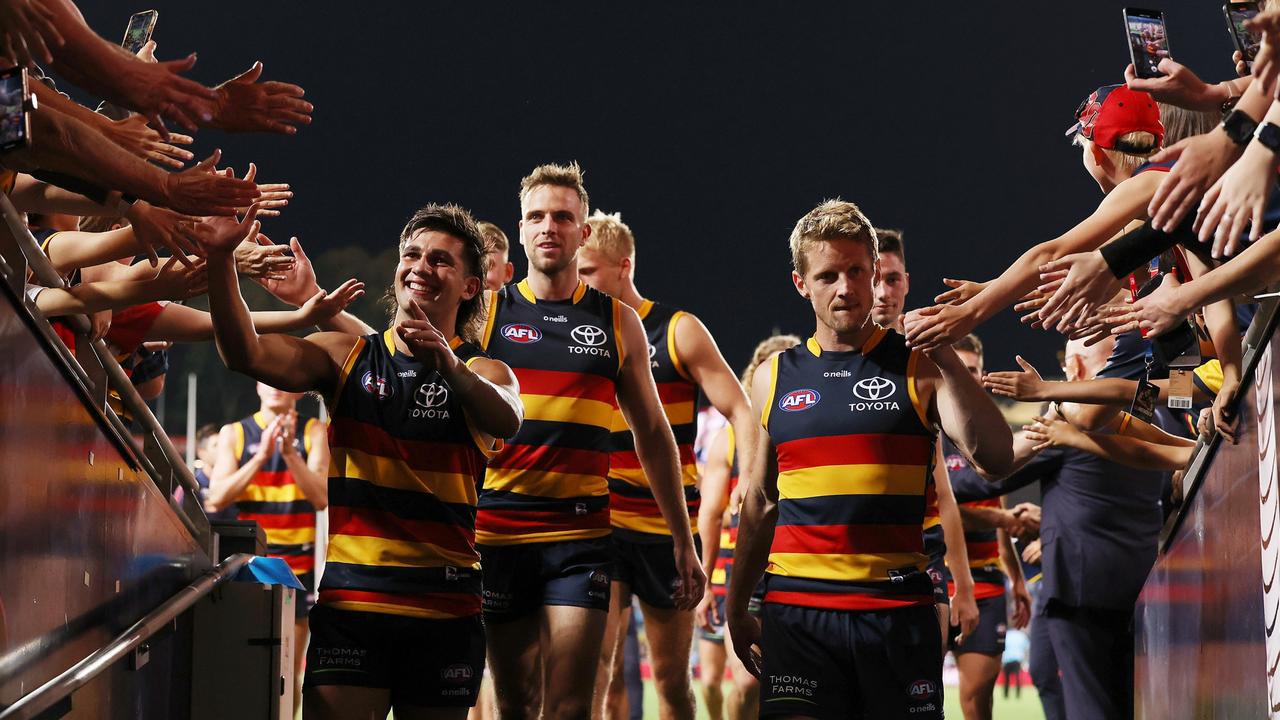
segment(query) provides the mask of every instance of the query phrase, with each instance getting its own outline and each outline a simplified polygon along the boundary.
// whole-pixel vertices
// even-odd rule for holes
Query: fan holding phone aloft
[[[1165,75],[1158,68],[1160,61],[1171,56],[1164,17],[1162,11],[1128,7],[1123,11],[1131,58],[1138,78],[1153,78]]]

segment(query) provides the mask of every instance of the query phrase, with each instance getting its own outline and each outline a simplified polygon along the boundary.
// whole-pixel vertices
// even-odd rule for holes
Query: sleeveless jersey
[[[923,540],[927,490],[935,452],[935,436],[915,388],[915,369],[919,354],[907,348],[901,334],[878,327],[859,350],[844,352],[823,351],[815,339],[780,353],[770,363],[772,392],[761,421],[776,447],[779,497],[776,525],[769,558],[765,602],[840,610],[874,610],[934,603]]]
[[[481,494],[476,525],[478,543],[493,546],[589,539],[610,535],[608,482],[610,434],[618,374],[623,361],[619,332],[621,302],[580,283],[570,299],[557,302],[537,299],[525,280],[491,294],[482,344],[487,353],[510,366],[518,380],[525,413],[522,428],[491,461]]]
[[[472,426],[459,399],[438,372],[395,349],[393,330],[360,338],[346,360],[330,406],[329,543],[318,603],[341,609],[436,619],[476,616],[481,610],[480,558],[475,543],[475,508],[489,450]],[[450,343],[456,355],[468,364],[483,356],[477,347],[456,338]]]
[[[682,483],[693,532],[697,532],[697,516],[700,500],[694,447],[697,431],[695,410],[698,388],[683,367],[676,351],[675,336],[676,325],[684,312],[646,300],[637,311],[646,329],[650,364],[664,412],[674,433],[680,460]],[[612,421],[610,467],[608,478],[611,523],[617,536],[639,541],[670,536],[670,530],[653,495],[635,450],[634,438],[620,410],[615,408]]]
[[[974,583],[974,599],[1003,596],[1005,592],[1005,574],[1000,564],[998,537],[996,529],[982,530],[970,530],[966,528],[964,534],[969,563]],[[954,477],[963,474],[975,473],[968,460],[946,436],[942,438],[944,457],[948,474]],[[961,507],[984,507],[1000,509],[1002,505],[999,497],[985,499],[962,503]],[[949,591],[954,593],[954,583],[949,581]]]
[[[297,484],[278,448],[250,482],[234,503],[239,519],[257,521],[266,534],[269,556],[284,559],[297,576],[315,570],[316,510]],[[235,454],[242,467],[258,452],[268,422],[261,412],[241,420],[234,426],[236,439]],[[295,426],[294,443],[304,462],[310,449],[309,432],[315,420],[299,417]]]
[[[925,520],[923,525],[925,554],[929,556],[931,562],[936,562],[945,557],[946,549],[944,529],[941,522],[936,483],[931,473],[927,481]]]
[[[739,524],[739,513],[736,508],[729,507],[730,517],[727,525],[722,526],[719,549],[710,581],[713,593],[718,596],[725,596],[732,568]],[[730,499],[739,481],[739,465],[736,453],[736,439],[731,425],[726,425],[725,429],[728,441],[727,456],[730,466],[728,492]]]

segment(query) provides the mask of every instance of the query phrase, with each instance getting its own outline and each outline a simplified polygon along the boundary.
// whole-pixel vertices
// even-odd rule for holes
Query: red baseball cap
[[[1157,148],[1163,143],[1164,133],[1158,105],[1152,96],[1145,92],[1135,91],[1122,84],[1100,87],[1081,103],[1076,112],[1076,123],[1065,132],[1069,136],[1079,133],[1102,148],[1125,150],[1116,146],[1121,136],[1133,132],[1144,131],[1155,135]]]

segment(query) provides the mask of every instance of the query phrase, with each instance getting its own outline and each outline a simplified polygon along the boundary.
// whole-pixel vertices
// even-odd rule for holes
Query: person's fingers
[[[1128,84],[1131,89],[1136,89],[1133,84],[1140,81],[1136,74],[1136,69],[1133,63],[1129,63],[1124,70],[1124,76],[1126,84]]]
[[[257,172],[257,167],[255,163],[251,161],[249,165],[245,175],[243,179],[247,182],[253,182],[256,176]]]
[[[1034,367],[1020,355],[1015,355],[1015,362],[1026,372],[1034,374],[1038,374]]]
[[[256,61],[245,71],[228,81],[228,83],[237,83],[250,84],[256,82],[263,70],[263,65],[260,61]]]
[[[1240,207],[1234,209],[1227,231],[1223,248],[1225,254],[1229,257],[1235,254],[1248,224],[1252,218],[1252,213],[1246,208]]]
[[[301,98],[305,95],[305,89],[295,84],[279,81],[268,81],[261,84],[263,90],[272,95],[283,95]]]

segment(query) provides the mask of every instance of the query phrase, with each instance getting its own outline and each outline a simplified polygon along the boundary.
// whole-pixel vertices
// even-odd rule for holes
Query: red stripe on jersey
[[[990,498],[961,503],[960,507],[993,508],[1002,509],[1002,504],[1000,498],[996,497],[997,498]]]
[[[624,450],[610,453],[610,470],[642,470],[642,466],[636,452],[632,450]]]
[[[300,555],[272,556],[268,556],[283,559],[290,568],[296,574],[301,574],[313,571],[315,566],[315,561],[314,552]]]
[[[999,546],[997,541],[994,540],[985,542],[974,542],[966,543],[967,554],[971,564],[984,561],[994,562],[999,560]]]
[[[974,582],[974,599],[977,600],[1003,596],[1006,591],[1004,586],[991,583],[979,582]],[[948,581],[948,594],[954,597],[955,591],[955,586],[954,581]]]
[[[662,404],[669,404],[692,401],[696,399],[697,387],[687,381],[679,381],[675,382],[663,382],[657,383],[658,394]]]
[[[329,440],[331,447],[356,449],[371,455],[405,461],[412,469],[432,472],[464,474],[470,476],[477,476],[483,472],[483,467],[477,465],[478,452],[459,452],[460,443],[404,440],[394,437],[379,427],[345,416],[338,416],[331,419]]]
[[[605,477],[609,468],[609,454],[605,452],[552,446],[521,444],[509,444],[490,462],[489,467],[494,468],[536,470],[546,472],[569,473]]]
[[[240,520],[255,520],[264,529],[294,529],[312,527],[315,523],[315,513],[272,514],[256,513],[242,513],[238,514]]]
[[[929,595],[903,595],[889,596],[864,593],[836,593],[785,591],[767,591],[764,602],[824,609],[847,610],[879,610],[929,604],[933,604],[933,597]]]
[[[864,464],[928,465],[934,450],[934,440],[931,436],[865,433],[848,435],[801,438],[780,443],[777,447],[778,467],[780,472],[807,468],[833,465]]]
[[[661,517],[660,509],[655,499],[651,498],[644,498],[628,497],[614,492],[610,499],[610,511],[632,513],[652,517]]]
[[[433,544],[447,551],[475,554],[474,531],[459,525],[436,522],[406,519],[387,512],[373,509],[331,506],[329,510],[329,525],[331,534],[372,537],[392,540]]]
[[[282,487],[295,484],[296,483],[290,471],[286,469],[280,470],[261,470],[256,473],[251,480],[251,484],[260,486],[277,487]]]
[[[481,599],[478,595],[470,593],[427,593],[420,595],[391,594],[349,589],[327,589],[320,592],[318,600],[321,604],[348,602],[376,603],[409,607],[439,612],[460,617],[478,614],[481,610]]]
[[[771,553],[838,554],[910,553],[923,551],[923,535],[920,525],[780,525],[775,528]]]
[[[480,508],[477,513],[476,527],[478,531],[501,535],[512,535],[534,532],[552,532],[578,530],[610,529],[609,513],[605,510],[581,515],[571,515],[563,512],[551,511],[528,511],[504,509],[488,509]]]
[[[513,367],[522,394],[588,399],[613,404],[615,399],[615,379],[579,372],[569,372]]]
[[[940,513],[936,485],[932,480],[927,483],[925,497],[926,501],[925,518],[928,519],[940,517]]]

